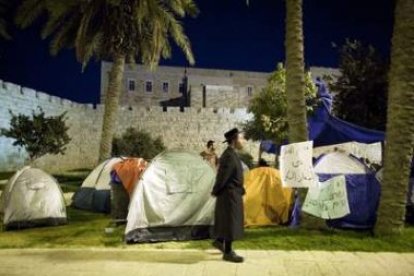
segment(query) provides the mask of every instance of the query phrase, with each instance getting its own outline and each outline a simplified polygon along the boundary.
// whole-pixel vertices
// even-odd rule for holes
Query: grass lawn
[[[159,249],[211,249],[209,240],[180,242],[171,242],[147,244],[127,245],[123,243],[123,227],[118,227],[114,233],[106,234],[104,230],[110,223],[110,218],[105,215],[92,213],[68,208],[68,216],[70,223],[66,226],[38,228],[16,231],[0,232],[0,248],[69,248],[92,247],[125,247]],[[401,235],[381,238],[377,238],[366,232],[342,231],[318,231],[294,230],[283,227],[269,227],[265,228],[247,229],[245,239],[237,241],[235,247],[241,249],[305,250],[350,251],[363,251],[374,252],[378,251],[401,252],[414,252],[414,227],[407,227]]]
[[[6,180],[12,177],[15,172],[0,172],[0,180]]]

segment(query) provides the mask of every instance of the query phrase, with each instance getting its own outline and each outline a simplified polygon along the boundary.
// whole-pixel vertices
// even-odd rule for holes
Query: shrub
[[[282,64],[278,64],[277,70],[273,72],[269,78],[267,86],[259,93],[254,96],[250,102],[249,106],[249,110],[255,117],[251,120],[246,122],[243,126],[247,138],[257,141],[264,140],[271,140],[279,144],[283,142],[287,138],[288,130],[288,123],[286,117],[287,108],[286,87],[285,83],[286,75],[286,71]],[[317,106],[316,87],[313,82],[309,71],[305,76],[306,90],[305,88],[306,104],[308,115],[312,114],[314,110]]]
[[[66,111],[60,115],[46,117],[44,112],[39,106],[39,112],[32,111],[32,116],[21,114],[16,115],[9,111],[11,115],[10,128],[8,129],[0,129],[0,134],[6,137],[15,139],[12,145],[23,147],[29,155],[30,161],[32,161],[46,154],[64,154],[66,147],[65,147],[71,140],[67,133],[68,128],[65,122]]]
[[[114,138],[113,142],[112,153],[113,156],[121,156],[140,157],[149,160],[153,158],[161,152],[166,149],[161,137],[153,138],[149,133],[144,131],[140,131],[134,128],[128,128],[122,136]]]

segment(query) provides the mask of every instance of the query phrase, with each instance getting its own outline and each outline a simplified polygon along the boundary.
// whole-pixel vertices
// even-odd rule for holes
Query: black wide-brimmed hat
[[[226,140],[222,142],[224,143],[229,142],[235,138],[233,137],[235,137],[240,133],[242,132],[237,129],[238,128],[234,128],[230,130],[224,134]]]

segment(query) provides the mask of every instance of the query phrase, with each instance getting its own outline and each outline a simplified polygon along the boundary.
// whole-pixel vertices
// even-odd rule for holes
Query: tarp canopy
[[[385,137],[384,132],[368,129],[342,120],[337,118],[331,114],[332,102],[332,97],[323,81],[317,81],[316,84],[318,88],[318,97],[320,100],[320,105],[312,116],[308,120],[309,140],[313,140],[315,147],[338,144],[355,141],[355,142],[366,143],[366,144],[384,141]],[[264,152],[271,153],[279,153],[279,146],[270,141],[261,141],[261,148]]]
[[[67,223],[66,208],[64,198],[60,187],[54,178],[46,173],[39,169],[29,167],[25,167],[15,173],[13,177],[7,183],[0,199],[0,212],[3,217],[3,223],[6,229],[18,229],[41,226],[53,226]]]
[[[258,226],[275,225],[287,223],[289,219],[289,212],[292,205],[293,198],[292,189],[288,188],[283,188],[282,185],[279,171],[273,168],[267,167],[259,167],[261,168],[256,168],[246,173],[244,184],[246,191],[244,198],[245,226]]]
[[[154,158],[143,174],[133,193],[130,204],[125,233],[127,243],[150,242],[173,240],[183,240],[209,238],[214,219],[215,198],[211,194],[215,179],[215,173],[213,169],[199,154],[181,151],[166,151]]]
[[[347,196],[351,214],[339,219],[327,220],[327,224],[333,227],[342,228],[369,229],[374,227],[376,220],[377,212],[380,196],[380,183],[376,177],[376,173],[368,168],[360,161],[353,157],[343,153],[332,153],[322,156],[317,160],[315,166],[320,183],[339,175],[344,175],[346,180]],[[338,164],[331,162],[340,162]]]

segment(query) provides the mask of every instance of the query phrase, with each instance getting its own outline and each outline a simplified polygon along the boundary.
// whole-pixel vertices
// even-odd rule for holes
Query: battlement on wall
[[[134,107],[122,106],[120,109],[123,111],[128,111],[140,113],[156,113],[187,114],[212,114],[225,115],[244,116],[248,116],[249,114],[246,108],[208,108],[186,107],[183,108],[179,107],[163,107],[159,106],[145,107]],[[103,108],[103,105],[98,105],[97,109]]]
[[[101,103],[97,105],[80,103],[63,98],[47,94],[47,93],[39,91],[12,83],[0,80],[0,95],[13,99],[28,100],[38,103],[39,106],[46,105],[52,105],[61,108],[64,110],[76,108],[89,110],[98,112],[102,112],[104,107]],[[172,114],[205,114],[223,116],[225,115],[230,116],[239,116],[243,117],[250,116],[246,108],[209,108],[187,107],[182,108],[178,107],[164,107],[160,106],[144,107],[135,107],[121,106],[120,109],[125,112],[130,111],[134,113],[159,114],[171,113]]]
[[[3,97],[7,97],[24,100],[29,100],[29,99],[33,102],[38,102],[41,107],[41,105],[50,104],[56,106],[58,106],[63,109],[77,108],[88,109],[95,109],[93,104],[85,104],[76,102],[63,98],[47,94],[47,93],[39,91],[29,88],[12,83],[0,80],[0,93]]]

